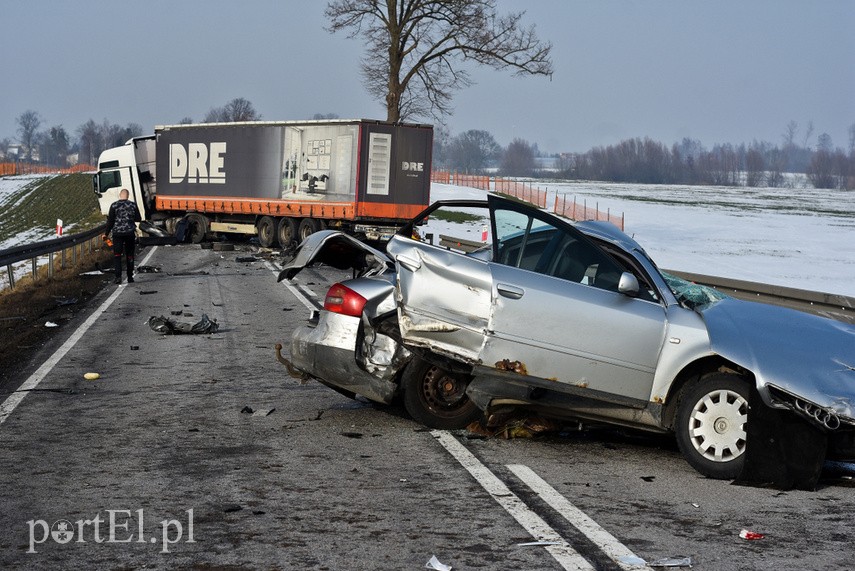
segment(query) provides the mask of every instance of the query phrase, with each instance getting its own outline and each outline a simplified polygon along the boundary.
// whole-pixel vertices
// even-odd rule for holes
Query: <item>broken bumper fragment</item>
[[[385,380],[360,368],[355,359],[356,349],[354,343],[358,343],[360,322],[359,318],[323,311],[320,315],[316,325],[305,325],[294,330],[291,341],[291,364],[298,370],[317,380],[342,392],[362,395],[371,400],[387,404],[391,402],[397,390],[397,384],[391,380]]]

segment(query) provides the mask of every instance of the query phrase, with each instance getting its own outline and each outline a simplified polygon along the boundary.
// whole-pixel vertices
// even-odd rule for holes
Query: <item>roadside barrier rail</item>
[[[31,174],[71,174],[85,172],[95,171],[96,167],[86,164],[80,164],[69,167],[62,167],[29,163],[13,162],[0,163],[0,176],[11,176]]]
[[[91,254],[94,241],[99,241],[106,228],[106,223],[86,231],[62,237],[14,247],[0,251],[0,267],[6,266],[10,289],[15,287],[14,264],[27,260],[31,260],[32,270],[32,276],[34,281],[38,279],[38,259],[43,256],[48,256],[48,276],[53,278],[55,262],[55,254],[61,251],[60,267],[64,268],[66,263],[66,252],[71,251],[71,264],[76,266],[78,258],[78,251],[82,256],[84,249]]]

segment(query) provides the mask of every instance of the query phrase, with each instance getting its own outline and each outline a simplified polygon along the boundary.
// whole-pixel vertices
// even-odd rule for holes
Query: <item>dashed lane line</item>
[[[434,430],[430,432],[440,443],[511,516],[539,542],[549,543],[545,548],[565,570],[594,570],[593,566],[537,514],[532,511],[529,507],[452,435],[445,431]]]
[[[634,553],[582,511],[575,506],[531,469],[523,465],[507,465],[506,467],[551,507],[581,532],[620,567],[628,571],[651,569],[643,564],[634,564],[629,561],[641,561]]]
[[[124,290],[126,286],[122,285],[117,288],[77,329],[58,350],[53,353],[28,379],[0,405],[0,426],[8,418],[29,392],[36,388],[60,361],[79,341],[98,319],[112,304]],[[139,264],[145,265],[157,249],[156,245]]]

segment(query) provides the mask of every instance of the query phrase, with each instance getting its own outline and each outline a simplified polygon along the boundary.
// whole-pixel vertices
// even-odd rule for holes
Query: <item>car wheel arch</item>
[[[676,376],[669,389],[662,412],[662,426],[670,431],[674,429],[681,396],[685,388],[708,374],[717,373],[730,373],[742,378],[750,386],[754,386],[756,382],[755,375],[747,369],[719,355],[710,355],[689,363]]]

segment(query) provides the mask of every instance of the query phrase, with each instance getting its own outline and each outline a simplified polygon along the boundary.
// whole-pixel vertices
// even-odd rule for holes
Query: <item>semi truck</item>
[[[169,235],[180,234],[195,244],[221,234],[255,234],[261,246],[287,248],[319,229],[335,228],[368,240],[383,240],[429,205],[431,152],[433,132],[431,125],[390,123],[367,119],[298,121],[213,123],[156,126],[153,135],[133,138],[121,146],[105,150],[100,156],[93,184],[102,213],[106,215],[122,189],[127,189],[141,212],[144,228]]]

